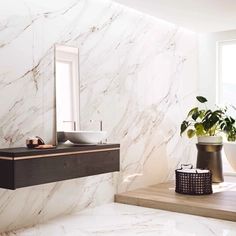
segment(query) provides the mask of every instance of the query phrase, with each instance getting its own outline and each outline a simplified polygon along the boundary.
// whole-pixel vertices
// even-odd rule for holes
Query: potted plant
[[[235,119],[228,115],[227,114],[227,108],[220,108],[218,107],[214,110],[207,108],[206,104],[207,100],[206,98],[201,96],[197,96],[196,98],[200,104],[201,103],[203,107],[195,107],[191,109],[188,113],[187,117],[182,123],[180,129],[180,133],[181,135],[186,132],[188,137],[191,138],[197,136],[198,140],[197,147],[198,151],[197,162],[197,168],[206,168],[212,170],[212,178],[213,182],[223,182],[222,162],[221,158],[222,142],[222,136],[220,135],[225,135],[228,141],[236,141],[236,134]]]
[[[215,110],[208,109],[205,104],[207,101],[206,97],[198,96],[195,98],[202,104],[204,104],[204,108],[195,107],[191,109],[188,113],[187,117],[182,123],[180,132],[181,136],[184,132],[187,132],[187,137],[191,138],[197,135],[199,143],[215,143],[217,144],[222,143],[222,138],[221,134],[225,134],[228,141],[236,141],[236,132],[235,121],[232,117],[227,115],[227,108],[218,108]]]

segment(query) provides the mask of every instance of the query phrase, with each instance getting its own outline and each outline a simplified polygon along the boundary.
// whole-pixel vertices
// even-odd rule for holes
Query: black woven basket
[[[194,169],[192,165],[181,165],[180,169],[175,170],[176,180],[176,186],[175,190],[177,193],[193,195],[203,195],[212,194],[212,174],[210,171],[206,173],[199,173],[198,174],[197,169],[195,173],[191,172],[192,173],[180,172],[184,170],[183,167],[186,166],[190,166],[190,169]]]

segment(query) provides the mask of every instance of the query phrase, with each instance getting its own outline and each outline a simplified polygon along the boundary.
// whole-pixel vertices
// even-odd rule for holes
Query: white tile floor
[[[144,236],[220,236],[236,236],[236,222],[225,221],[184,214],[133,206],[113,203],[82,211],[76,214],[54,220],[42,225],[37,225],[31,228],[24,229],[9,233],[6,235],[15,236],[63,236],[67,235],[72,236],[131,236],[135,235]]]

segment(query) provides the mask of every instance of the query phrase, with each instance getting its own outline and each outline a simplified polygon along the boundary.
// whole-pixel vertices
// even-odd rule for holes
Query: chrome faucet
[[[76,121],[63,121],[63,123],[64,123],[68,122],[73,123],[73,131],[76,131]]]
[[[104,130],[103,129],[103,124],[102,120],[98,121],[100,122],[100,131]]]

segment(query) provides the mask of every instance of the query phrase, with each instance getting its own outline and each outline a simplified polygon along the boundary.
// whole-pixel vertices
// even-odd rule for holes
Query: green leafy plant
[[[223,108],[218,108],[215,110],[208,109],[206,106],[207,99],[201,96],[197,96],[196,99],[202,104],[204,104],[204,109],[197,107],[192,108],[189,112],[186,119],[182,123],[180,129],[180,133],[181,137],[183,133],[186,132],[188,137],[191,138],[195,136],[199,137],[200,136],[215,136],[223,132],[226,136],[228,141],[236,141],[236,132],[235,121],[232,117],[227,115],[227,107]]]

